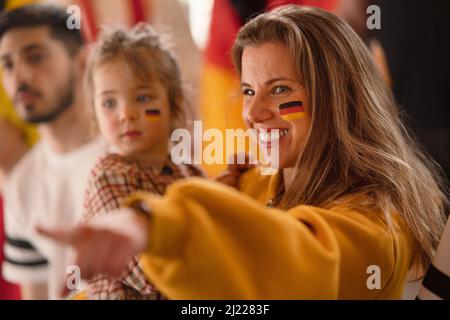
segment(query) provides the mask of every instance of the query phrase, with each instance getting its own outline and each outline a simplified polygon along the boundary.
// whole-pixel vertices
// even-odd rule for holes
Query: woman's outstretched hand
[[[75,252],[75,258],[72,265],[78,266],[81,272],[81,278],[88,280],[99,274],[105,274],[111,277],[119,277],[122,272],[126,270],[128,260],[133,256],[140,253],[146,249],[148,241],[149,219],[142,214],[138,214],[130,209],[119,209],[108,214],[102,216],[85,225],[80,225],[70,228],[50,228],[39,226],[36,227],[37,232],[61,244],[71,246]],[[65,296],[70,292],[66,286],[63,290],[63,296]]]

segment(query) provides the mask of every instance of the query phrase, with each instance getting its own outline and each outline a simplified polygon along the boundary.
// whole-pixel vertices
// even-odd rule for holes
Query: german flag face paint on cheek
[[[285,120],[288,121],[305,118],[306,116],[305,111],[304,113],[303,101],[294,101],[286,103],[280,105],[279,108],[281,117]]]
[[[161,111],[157,109],[147,109],[145,112],[146,120],[149,122],[156,122],[160,120],[161,118]]]

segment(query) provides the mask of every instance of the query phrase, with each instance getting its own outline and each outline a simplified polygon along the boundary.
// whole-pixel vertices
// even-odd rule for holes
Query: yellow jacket
[[[215,182],[199,179],[190,179],[172,184],[163,198],[144,193],[135,194],[130,200],[142,199],[151,207],[153,213],[150,227],[148,248],[141,258],[142,268],[151,281],[170,299],[401,299],[411,256],[411,238],[407,228],[397,214],[393,218],[398,227],[395,231],[387,228],[381,213],[374,213],[358,211],[342,205],[327,209],[301,205],[286,212],[278,209],[268,209],[262,204],[273,198],[280,176],[260,176],[258,170],[252,170],[242,177],[240,192]],[[367,283],[373,272],[367,269],[374,264],[380,268],[381,288],[369,290]]]

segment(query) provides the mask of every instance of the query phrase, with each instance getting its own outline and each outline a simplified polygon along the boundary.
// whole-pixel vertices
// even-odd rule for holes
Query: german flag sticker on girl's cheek
[[[282,104],[279,106],[280,114],[283,119],[287,121],[305,118],[306,114],[305,114],[303,105],[303,101],[293,101],[286,103]]]
[[[145,111],[146,120],[150,122],[156,122],[160,120],[161,118],[161,111],[157,109],[149,109]]]

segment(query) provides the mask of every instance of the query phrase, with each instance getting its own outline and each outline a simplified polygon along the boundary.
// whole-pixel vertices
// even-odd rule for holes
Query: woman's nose
[[[273,111],[268,103],[264,101],[261,99],[252,99],[252,101],[247,104],[244,108],[244,114],[246,110],[246,115],[244,115],[245,119],[251,124],[266,121],[272,118],[273,116]]]

